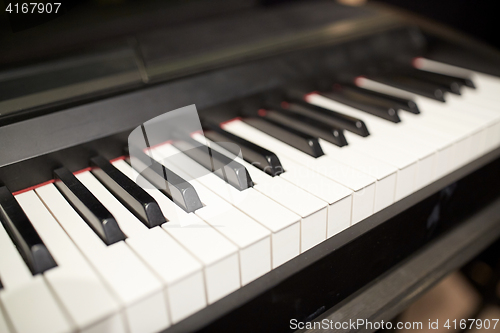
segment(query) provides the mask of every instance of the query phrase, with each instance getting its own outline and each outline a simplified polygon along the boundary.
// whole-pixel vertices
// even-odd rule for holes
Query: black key
[[[369,79],[382,83],[426,97],[442,102],[445,102],[444,94],[446,91],[441,87],[436,85],[411,78],[407,76],[402,75],[388,74],[389,75],[368,76]]]
[[[396,106],[386,101],[358,93],[340,89],[329,92],[321,92],[320,94],[323,96],[336,101],[376,116],[383,119],[388,120],[394,123],[398,123],[401,121],[398,115]]]
[[[333,127],[337,127],[365,137],[369,135],[368,129],[363,121],[357,118],[351,117],[335,111],[328,110],[324,108],[308,103],[302,99],[292,98],[290,102],[286,101],[281,103],[283,109],[292,111],[296,113],[325,123]]]
[[[93,168],[92,172],[103,184],[106,188],[118,198],[120,202],[139,218],[144,224],[150,228],[160,225],[166,221],[158,204],[147,192],[114,166],[107,160],[101,156],[94,156],[90,161]]]
[[[439,74],[442,75],[447,76],[452,78],[456,80],[462,84],[464,86],[466,86],[473,89],[476,89],[476,87],[474,83],[471,79],[462,77],[450,76],[452,75]]]
[[[172,144],[186,155],[211,172],[215,173],[219,177],[240,191],[253,187],[253,182],[248,172],[244,166],[230,158],[209,147],[208,147],[189,137],[185,137],[182,139],[174,140]]]
[[[143,152],[139,149],[130,148],[132,162],[132,166],[141,168],[141,175],[166,195],[174,202],[188,213],[203,207],[203,205],[194,187],[181,177]]]
[[[66,199],[101,239],[109,246],[126,238],[113,216],[95,196],[66,168],[59,168],[54,171],[55,179],[55,184]]]
[[[340,147],[347,145],[347,141],[341,128],[332,126],[320,121],[300,114],[292,111],[287,111],[276,106],[269,110],[261,110],[258,114],[263,117],[313,136],[317,136],[327,141]]]
[[[420,112],[418,107],[416,103],[412,100],[394,96],[382,93],[348,84],[342,84],[342,89],[348,91],[365,95],[392,103],[397,109],[405,110],[415,114],[419,114]]]
[[[248,118],[243,118],[243,121],[253,127],[305,153],[316,158],[322,156],[324,154],[317,138],[287,126],[275,122],[268,119]]]
[[[255,144],[226,131],[221,128],[217,125],[203,122],[203,127],[205,131],[205,136],[227,150],[237,156],[241,151],[243,159],[265,172],[274,177],[284,172],[283,168],[277,156],[272,152]],[[239,145],[240,150],[236,149]]]
[[[419,80],[433,84],[437,86],[441,87],[447,91],[457,95],[461,95],[460,89],[463,85],[462,83],[448,76],[444,76],[436,73],[427,72],[416,70],[411,69],[404,72],[403,73],[414,79]]]
[[[0,290],[3,289],[3,285],[1,279],[0,280]]]
[[[57,266],[55,261],[26,215],[17,201],[5,185],[0,188],[0,220],[24,260],[31,271],[33,275],[39,274]]]

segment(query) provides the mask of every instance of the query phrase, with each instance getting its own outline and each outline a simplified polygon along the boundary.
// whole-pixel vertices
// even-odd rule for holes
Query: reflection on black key
[[[368,76],[369,79],[389,85],[407,91],[442,102],[445,102],[444,94],[445,90],[440,87],[430,83],[424,82],[411,78],[407,76],[390,74],[388,75],[372,76]]]
[[[298,101],[288,102],[282,103],[283,109],[292,111],[301,115],[315,119],[334,127],[338,127],[359,135],[365,137],[369,135],[368,129],[363,121],[357,118],[352,117],[311,104],[304,101]]]
[[[244,166],[230,158],[208,147],[189,137],[184,137],[184,139],[174,140],[173,145],[182,152],[211,172],[215,173],[219,177],[240,191],[253,187],[253,182],[248,172]]]
[[[332,126],[320,121],[300,114],[292,111],[286,111],[276,106],[269,110],[260,110],[258,114],[263,117],[313,136],[317,136],[340,147],[347,145],[347,141],[341,128]]]
[[[320,92],[321,95],[328,98],[363,111],[381,118],[398,124],[401,121],[398,115],[396,106],[392,103],[380,99],[365,95],[352,91],[351,91],[338,88],[330,92]]]
[[[33,226],[17,201],[5,185],[0,188],[0,218],[1,222],[29,268],[33,275],[41,273],[49,269],[58,266]]]
[[[204,122],[203,127],[205,131],[205,136],[236,156],[241,152],[244,160],[274,177],[284,172],[282,165],[277,156],[272,152],[255,144],[226,131],[225,131],[217,125],[211,124]],[[239,145],[240,151],[237,148]],[[225,144],[227,143],[233,143],[231,144]]]
[[[66,199],[103,241],[108,245],[112,244],[125,239],[125,236],[119,227],[114,217],[94,195],[66,168],[60,168],[53,171],[56,179],[55,184]]]
[[[354,85],[350,85],[342,84],[342,88],[347,91],[350,91],[369,96],[379,99],[384,100],[391,103],[398,109],[405,110],[415,114],[419,114],[420,112],[418,107],[416,103],[412,100],[394,96],[367,89],[362,88]]]
[[[96,156],[91,159],[92,172],[105,186],[105,187],[119,199],[121,203],[137,216],[144,224],[150,228],[160,225],[166,221],[157,202],[142,188],[116,168],[107,160],[101,156]]]
[[[198,209],[204,207],[194,187],[181,177],[147,155],[141,150],[129,147],[130,151],[131,165],[138,170],[142,170],[140,174],[158,189],[168,196],[170,199],[187,212],[193,212]]]
[[[324,154],[317,138],[304,133],[284,125],[277,123],[267,119],[249,118],[244,118],[243,121],[253,127],[301,151],[316,158],[322,156]]]

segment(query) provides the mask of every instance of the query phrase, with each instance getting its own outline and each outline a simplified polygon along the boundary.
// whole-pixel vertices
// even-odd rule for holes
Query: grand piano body
[[[203,19],[199,22],[132,36],[134,42],[82,52],[62,59],[6,71],[0,84],[7,97],[0,101],[0,141],[2,145],[0,157],[0,179],[10,192],[18,195],[54,180],[54,170],[63,167],[74,173],[89,169],[89,160],[97,155],[113,161],[123,156],[130,131],[152,118],[174,109],[195,104],[201,118],[224,124],[240,116],[242,106],[253,103],[256,96],[292,86],[312,92],[323,87],[318,82],[327,77],[344,82],[346,73],[362,75],[381,60],[410,65],[413,59],[428,59],[500,77],[499,53],[479,42],[431,22],[381,6],[345,7],[330,1],[313,1],[266,8],[248,7],[232,15],[221,15]],[[494,144],[490,149],[466,161],[385,207],[340,231],[275,268],[188,316],[152,329],[167,332],[202,331],[292,331],[290,320],[318,322],[324,319],[341,322],[351,319],[388,320],[450,271],[462,265],[496,239],[500,233],[500,148]],[[5,317],[9,316],[10,308],[3,305]],[[85,331],[75,323],[74,329]]]

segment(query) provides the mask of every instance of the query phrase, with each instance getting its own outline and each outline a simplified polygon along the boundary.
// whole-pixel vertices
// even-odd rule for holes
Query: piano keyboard
[[[235,118],[219,125],[209,118],[202,118],[206,134],[193,133],[192,140],[212,150],[209,162],[224,165],[224,171],[205,172],[210,165],[203,162],[203,150],[183,154],[180,144],[170,142],[151,148],[147,153],[156,160],[160,171],[168,170],[167,181],[158,172],[140,173],[132,167],[127,157],[110,161],[94,156],[89,168],[73,174],[63,167],[54,171],[55,180],[12,194],[5,186],[0,189],[0,332],[158,332],[186,318],[333,236],[492,150],[500,145],[500,79],[419,57],[408,72],[361,76],[353,82],[332,85],[331,90],[310,91],[285,88],[282,103],[266,102],[254,109],[239,113],[235,109]],[[225,141],[240,146],[242,155],[235,151]],[[157,185],[168,182],[168,192]]]

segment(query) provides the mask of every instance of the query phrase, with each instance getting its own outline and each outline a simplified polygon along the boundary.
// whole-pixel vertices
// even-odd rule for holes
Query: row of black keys
[[[341,147],[348,144],[344,134],[344,129],[362,137],[369,136],[369,130],[363,120],[307,103],[304,98],[313,89],[320,87],[317,93],[331,99],[394,123],[401,122],[397,110],[402,110],[417,114],[421,113],[418,106],[413,100],[377,92],[359,87],[351,83],[339,83],[329,79],[320,79],[321,83],[315,87],[310,85],[306,88],[294,87],[274,92],[258,99],[257,106],[254,102],[247,106],[243,106],[240,111],[243,121],[265,133],[294,147],[309,155],[316,157],[322,156],[323,152],[319,143],[319,138]],[[374,80],[410,92],[444,102],[445,92],[460,94],[460,88],[464,86],[475,88],[474,84],[470,79],[406,68],[395,73],[388,73],[370,76]],[[255,154],[254,150],[246,153],[243,149],[248,143],[232,134],[222,132],[218,126],[209,124],[204,126],[218,134],[204,134],[214,141],[221,141],[228,140],[239,144],[242,148],[243,156],[248,162],[254,162],[253,158],[245,158],[246,155]],[[266,172],[270,172],[274,176],[273,170],[281,171],[265,163],[262,156],[259,164],[254,164],[264,166]]]
[[[362,120],[308,104],[303,98],[308,91],[289,89],[280,96],[281,102],[274,98],[264,99],[260,108],[242,109],[243,121],[254,127],[314,157],[323,155],[318,137],[340,146],[348,145],[342,131],[347,130],[364,137],[369,135],[368,129]],[[6,187],[0,187],[0,219],[31,271],[37,274],[57,265],[32,225],[15,199]],[[126,239],[113,216],[69,170],[61,168],[54,171],[57,187],[88,224],[107,245]],[[117,169],[103,157],[98,156],[91,159],[92,172],[114,195],[148,227],[153,227],[166,222],[157,202],[143,189]],[[393,122],[400,122],[396,109],[400,109],[419,114],[418,107],[413,101],[375,92],[347,84],[334,84],[332,90],[320,93],[330,98]],[[138,150],[131,152],[136,166],[141,164],[145,167],[141,174],[187,212],[192,212],[203,206],[194,188],[185,180],[143,152]],[[173,142],[179,150],[239,190],[243,190],[254,185],[245,166],[187,136]],[[221,129],[218,125],[205,121],[203,125],[206,137],[216,142],[231,142],[240,147],[243,158],[273,176],[277,176],[284,171],[276,155],[268,150]],[[469,79],[416,71],[418,75],[402,77],[400,81],[390,76],[379,79],[399,88],[444,101],[435,91],[442,89],[454,93],[460,93],[456,87],[466,86],[475,87]],[[235,150],[236,145],[221,145],[237,156],[240,152]]]

